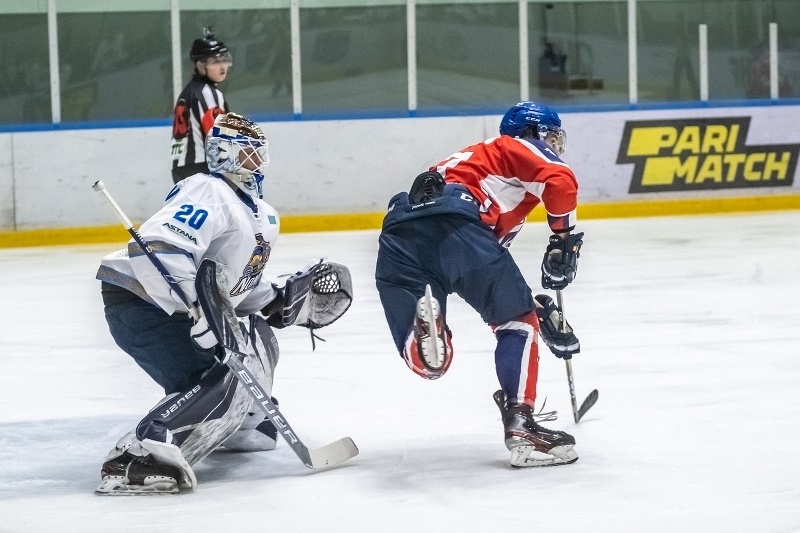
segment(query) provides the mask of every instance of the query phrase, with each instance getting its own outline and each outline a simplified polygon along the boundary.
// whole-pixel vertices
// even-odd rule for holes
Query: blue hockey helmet
[[[501,121],[499,131],[501,135],[507,135],[524,139],[531,138],[542,140],[546,142],[557,151],[559,155],[563,154],[566,148],[566,132],[562,127],[560,118],[556,112],[547,106],[528,101],[524,101],[512,106],[505,114]]]
[[[217,116],[213,126],[206,139],[206,155],[209,171],[222,173],[246,193],[262,198],[263,194],[262,190],[263,174],[269,162],[268,152],[268,143],[260,127],[248,119],[235,113],[226,113]]]

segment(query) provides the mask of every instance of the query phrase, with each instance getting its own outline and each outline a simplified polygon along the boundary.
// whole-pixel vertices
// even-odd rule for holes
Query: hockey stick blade
[[[565,358],[566,371],[567,375],[574,422],[577,424],[590,408],[595,404],[598,399],[599,394],[596,389],[592,391],[578,409],[575,390],[571,358]],[[562,290],[556,290],[557,304],[559,309],[561,328],[561,332],[566,332],[566,320],[564,314]]]
[[[581,405],[577,412],[576,418],[577,418],[576,422],[581,420],[581,419],[592,406],[597,402],[599,395],[598,390],[596,389],[590,393]]]
[[[310,450],[302,443],[270,397],[243,363],[243,358],[248,356],[240,350],[246,344],[232,305],[227,294],[220,288],[229,285],[229,271],[211,260],[204,258],[197,272],[197,283],[198,300],[211,329],[228,356],[225,362],[277,429],[295,453],[307,467],[314,469],[330,467],[345,461],[357,455],[359,451],[352,439],[346,437],[322,447]]]

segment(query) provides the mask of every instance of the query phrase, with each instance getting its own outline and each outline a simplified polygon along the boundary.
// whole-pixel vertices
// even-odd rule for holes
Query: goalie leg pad
[[[251,395],[225,365],[216,365],[195,387],[183,394],[172,398],[162,404],[152,412],[137,426],[137,436],[140,440],[149,439],[159,442],[171,442],[179,447],[189,465],[194,465],[219,446],[239,429],[249,413],[255,410]],[[247,328],[244,323],[239,322],[245,346],[240,346],[241,351],[251,354],[244,360],[245,367],[252,372],[269,395],[272,386],[274,362],[277,362],[277,342],[262,318],[251,314]],[[269,351],[263,342],[259,329],[268,336]]]
[[[277,444],[277,428],[266,417],[263,411],[254,405],[252,410],[248,412],[243,422],[237,431],[221,444],[226,450],[234,452],[248,452],[269,451],[275,449]],[[272,402],[278,405],[277,398],[271,397]]]
[[[277,429],[266,417],[262,409],[253,404],[236,432],[224,441],[223,445],[227,450],[241,452],[267,451],[275,448],[277,444]],[[264,383],[269,382],[269,391],[271,388],[273,372],[279,358],[279,351],[278,342],[272,330],[265,320],[258,315],[254,314],[249,317],[249,329],[253,344],[265,368],[269,368],[269,379],[260,381]],[[278,404],[278,400],[272,396],[273,403]],[[253,335],[254,331],[258,335]]]
[[[217,365],[194,387],[190,390],[167,399],[137,425],[136,436],[142,442],[148,440],[178,446],[189,465],[196,464],[216,448],[238,428],[250,407],[252,402],[247,391],[243,390],[235,376],[223,365]]]
[[[255,410],[251,396],[226,366],[217,364],[193,387],[187,391],[167,396],[139,423],[135,431],[122,438],[106,459],[104,469],[125,453],[161,465],[153,469],[160,473],[167,464],[177,469],[176,484],[186,488],[195,488],[197,481],[191,467],[209,454],[239,429],[249,413]],[[267,392],[271,391],[273,370],[278,358],[277,345],[271,330],[259,316],[251,315],[248,327],[240,323],[242,333],[247,345],[242,347],[245,353],[251,353],[244,360],[245,365],[258,379]],[[118,476],[109,481],[104,474],[104,483],[97,491],[102,493],[174,492],[169,484],[160,480],[159,490],[153,491],[138,486],[132,489],[129,482],[122,483]],[[262,418],[254,422],[256,427],[264,423]],[[262,335],[267,337],[266,346],[262,339]]]

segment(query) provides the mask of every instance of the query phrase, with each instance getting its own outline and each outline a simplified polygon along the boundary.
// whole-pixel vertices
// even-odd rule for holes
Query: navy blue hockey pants
[[[531,291],[509,251],[499,244],[495,235],[488,226],[478,220],[471,220],[455,214],[440,214],[407,220],[385,227],[380,236],[376,273],[376,283],[389,327],[398,350],[402,355],[406,339],[410,336],[418,299],[424,295],[425,284],[429,284],[446,317],[446,296],[455,292],[478,312],[484,321],[495,328],[496,339],[495,364],[498,380],[510,402],[534,403],[538,376],[538,351],[533,298]]]
[[[143,300],[129,291],[103,282],[102,290],[106,319],[112,336],[119,347],[131,356],[146,373],[163,388],[167,395],[188,390],[199,382],[204,374],[215,364],[214,350],[203,351],[195,347],[190,338],[191,320],[186,313],[176,313],[169,315],[160,308]]]
[[[392,335],[398,350],[402,350],[416,312],[416,303],[424,294],[426,284],[430,284],[433,295],[440,303],[443,314],[446,314],[446,295],[456,293],[478,312],[486,324],[499,325],[532,311],[535,307],[530,289],[509,251],[499,244],[492,230],[481,222],[471,221],[458,215],[444,214],[413,219],[386,228],[380,235],[376,274],[376,283]]]

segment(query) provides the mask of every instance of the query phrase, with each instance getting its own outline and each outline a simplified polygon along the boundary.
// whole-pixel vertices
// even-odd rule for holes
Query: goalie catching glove
[[[546,295],[537,295],[534,300],[543,307],[537,306],[535,311],[540,325],[540,333],[543,341],[549,348],[553,354],[562,359],[571,359],[572,355],[580,352],[580,344],[571,327],[568,323],[564,324],[563,332],[561,322],[563,317],[561,311],[556,305],[552,298]]]
[[[319,259],[308,268],[289,277],[283,289],[276,288],[279,296],[262,309],[262,314],[269,317],[267,322],[273,327],[280,328],[292,325],[307,327],[312,330],[321,328],[331,324],[345,313],[352,303],[352,284],[349,269],[344,265]]]
[[[542,277],[541,283],[544,289],[563,290],[574,280],[577,272],[577,260],[580,255],[580,249],[583,243],[582,239],[584,232],[570,234],[563,238],[555,234],[551,236],[541,265]]]

